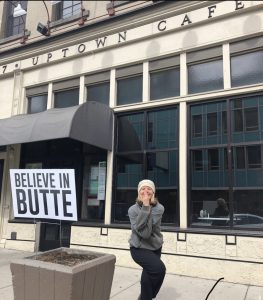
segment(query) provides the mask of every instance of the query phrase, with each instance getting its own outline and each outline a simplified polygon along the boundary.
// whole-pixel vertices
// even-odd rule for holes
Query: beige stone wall
[[[179,238],[186,241],[177,241],[177,232],[164,232],[164,244],[162,250],[163,254],[162,256],[167,268],[168,273],[212,279],[218,279],[223,276],[226,281],[237,283],[256,285],[263,285],[263,263],[262,239],[259,238],[236,236],[236,245],[225,244],[234,242],[231,236],[220,235],[183,233],[179,234]],[[128,242],[130,231],[126,229],[81,227],[73,226],[71,232],[71,247],[115,254],[117,258],[117,265],[129,267],[139,267],[132,260],[130,256]]]
[[[33,224],[26,224],[12,223],[8,223],[7,230],[7,232],[5,236],[5,242],[2,246],[9,249],[13,249],[25,251],[33,252],[35,248],[35,232],[36,226]],[[11,240],[11,235],[12,231],[17,233],[16,240]]]
[[[0,100],[0,118],[6,118],[10,117],[12,112],[13,92],[13,76],[9,76],[11,77],[1,79],[0,82],[0,91],[1,95]]]

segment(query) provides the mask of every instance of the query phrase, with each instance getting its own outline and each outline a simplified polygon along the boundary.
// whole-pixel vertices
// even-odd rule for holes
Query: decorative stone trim
[[[187,234],[182,232],[177,232],[177,241],[182,241],[186,242],[187,236]]]
[[[226,240],[226,245],[236,245],[236,236],[234,235],[227,235],[225,236]]]

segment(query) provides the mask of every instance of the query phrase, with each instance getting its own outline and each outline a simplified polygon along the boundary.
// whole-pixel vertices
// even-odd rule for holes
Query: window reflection
[[[118,144],[117,148],[119,152],[130,151],[141,150],[143,146],[143,122],[144,118],[142,113],[138,114],[134,114],[127,116],[123,116],[118,118],[117,132],[118,132],[117,138],[118,140]]]
[[[157,189],[157,196],[165,207],[165,213],[163,218],[163,222],[168,223],[177,223],[178,200],[177,195],[178,183],[178,125],[177,108],[169,108],[171,109],[153,110],[146,111],[143,113],[139,113],[127,115],[120,115],[117,119],[117,151],[115,157],[115,183],[114,206],[114,220],[117,222],[128,221],[127,209],[134,202],[137,195],[137,186],[139,181],[145,177],[154,181]]]
[[[192,133],[190,137],[191,179],[191,201],[192,205],[191,224],[194,226],[210,226],[212,227],[223,226],[227,229],[235,227],[254,228],[262,228],[263,210],[262,194],[263,178],[262,152],[263,136],[263,124],[261,121],[263,114],[263,106],[262,95],[257,96],[251,96],[230,100],[228,107],[225,102],[195,104],[190,106],[191,124],[189,131]],[[217,206],[219,197],[224,199],[229,212],[224,215],[216,216],[215,210]],[[207,121],[203,129],[204,133],[202,138],[197,138],[194,134],[197,121],[202,119]],[[229,121],[232,126],[227,133],[226,116],[228,110],[231,112]],[[228,168],[231,161],[232,168]]]
[[[193,118],[192,122],[193,126],[192,135],[194,137],[201,137],[202,135],[202,115],[195,115],[191,118]]]

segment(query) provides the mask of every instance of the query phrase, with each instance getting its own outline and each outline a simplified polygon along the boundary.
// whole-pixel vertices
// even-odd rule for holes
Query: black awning
[[[112,150],[113,130],[113,111],[107,106],[98,102],[88,101],[81,105],[72,107],[51,109],[43,112],[32,114],[18,115],[4,119],[0,119],[0,146],[5,145],[16,144],[55,139],[62,138],[71,138],[107,150]]]

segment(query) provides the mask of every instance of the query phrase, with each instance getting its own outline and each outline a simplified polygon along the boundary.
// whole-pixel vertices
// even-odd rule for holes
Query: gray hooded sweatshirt
[[[129,241],[130,247],[141,248],[152,250],[156,250],[162,247],[163,241],[163,236],[161,232],[161,222],[162,216],[164,212],[164,207],[159,202],[154,206],[140,206],[137,202],[129,208],[128,213],[130,220],[132,232]]]

